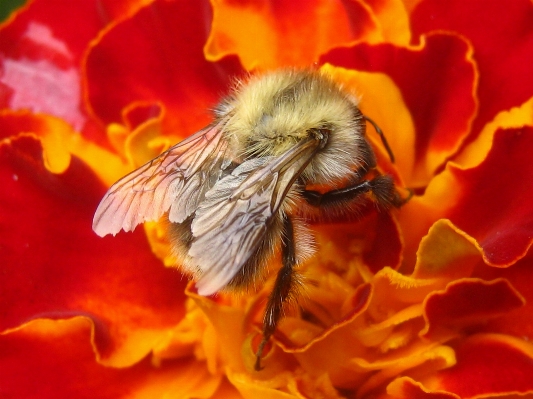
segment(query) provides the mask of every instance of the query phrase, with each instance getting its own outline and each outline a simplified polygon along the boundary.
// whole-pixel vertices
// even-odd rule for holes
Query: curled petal
[[[225,298],[221,297],[219,302],[211,298],[198,295],[193,289],[194,283],[188,285],[187,294],[203,312],[209,321],[211,326],[211,330],[208,337],[204,337],[204,348],[207,359],[207,363],[212,371],[227,365],[235,370],[242,370],[244,367],[241,352],[241,346],[244,339],[244,329],[245,323],[243,311],[239,308],[228,306],[230,304],[221,303]]]
[[[420,332],[421,336],[436,341],[440,336],[447,335],[452,331],[462,328],[475,326],[486,322],[490,319],[507,313],[524,305],[525,300],[507,280],[503,279],[494,280],[489,282],[477,279],[462,279],[449,284],[444,291],[433,293],[425,300],[424,314],[426,321],[426,328]]]
[[[431,376],[420,380],[427,388],[452,392],[466,399],[476,397],[499,396],[514,394],[533,393],[533,381],[531,377],[533,373],[533,345],[521,339],[508,336],[493,334],[478,334],[457,343],[455,350],[457,358],[456,366],[438,372]]]
[[[474,267],[481,261],[480,250],[476,245],[475,240],[464,234],[460,234],[455,227],[449,220],[441,219],[436,222],[430,229],[427,235],[420,241],[420,245],[417,253],[417,259],[414,272],[413,277],[419,279],[441,279],[446,283],[453,280],[470,276],[474,269]]]
[[[523,104],[510,110],[501,112],[489,123],[485,126],[477,138],[466,146],[454,159],[454,163],[456,163],[464,169],[471,168],[480,164],[486,157],[492,147],[495,132],[499,129],[519,128],[525,126],[533,126],[533,97]]]
[[[76,157],[72,157],[69,167],[60,176],[51,173],[43,167],[42,148],[35,138],[23,136],[0,144],[0,182],[4,189],[0,198],[1,230],[5,231],[0,263],[4,265],[3,288],[0,299],[5,305],[2,314],[0,329],[12,328],[37,317],[62,318],[80,314],[94,316],[97,323],[95,342],[100,356],[107,364],[129,365],[144,357],[162,334],[180,320],[184,312],[183,281],[179,273],[162,267],[152,254],[141,231],[107,240],[98,238],[91,230],[91,220],[98,201],[105,189],[92,172]]]
[[[213,107],[229,86],[230,76],[242,74],[242,70],[234,58],[215,63],[206,62],[202,50],[209,28],[211,10],[206,0],[191,2],[174,2],[160,0],[142,8],[130,18],[114,24],[91,45],[85,60],[87,99],[96,116],[106,124],[121,122],[123,109],[135,102],[153,103],[160,102],[166,105],[165,131],[191,134],[210,122],[209,108]]]
[[[384,357],[378,361],[370,363],[355,358],[354,362],[363,368],[370,370],[379,370],[364,381],[357,393],[357,398],[363,398],[371,392],[398,375],[419,372],[430,374],[434,373],[436,370],[448,368],[456,363],[455,355],[453,350],[447,346],[433,345],[426,346],[420,345],[419,347],[409,348],[408,352],[400,355],[396,354],[388,357]]]
[[[460,397],[452,393],[441,391],[430,391],[418,382],[409,377],[400,377],[391,382],[387,387],[387,398],[396,399],[460,399]]]
[[[0,383],[3,397],[32,397],[38,392],[39,398],[75,397],[79,398],[94,397],[132,398],[132,394],[137,398],[150,398],[174,395],[178,397],[210,397],[216,390],[220,382],[220,377],[210,375],[203,363],[192,359],[170,362],[159,367],[152,365],[148,357],[131,367],[115,369],[100,364],[93,340],[95,326],[88,317],[75,317],[67,320],[55,320],[38,319],[0,335],[0,350],[2,354],[0,361]]]
[[[488,280],[500,278],[508,280],[512,285],[525,299],[526,304],[512,311],[509,311],[497,318],[487,320],[483,327],[478,330],[507,334],[526,339],[533,340],[533,283],[533,261],[531,251],[526,256],[518,261],[510,267],[503,269],[483,266],[476,268],[474,276]]]
[[[400,214],[400,224],[412,242],[418,242],[416,236],[424,233],[434,221],[440,218],[448,218],[458,230],[459,234],[465,233],[474,239],[481,250],[485,263],[496,266],[509,266],[525,255],[531,244],[533,233],[533,210],[525,199],[530,197],[532,185],[527,183],[533,179],[533,167],[529,155],[533,150],[533,126],[513,129],[500,129],[495,134],[492,148],[483,162],[474,168],[464,170],[451,164],[438,176],[433,180],[423,196],[413,199],[404,209],[405,213]],[[410,222],[413,212],[420,215],[415,226]]]
[[[104,138],[99,130],[94,128],[82,104],[80,63],[88,43],[111,21],[125,17],[143,3],[152,0],[113,0],[74,2],[51,2],[44,0],[36,0],[18,10],[8,23],[0,26],[0,107],[15,110],[27,109],[36,112],[45,112],[65,120],[77,130],[92,134],[94,139],[104,142]]]
[[[533,81],[530,77],[531,71],[529,67],[533,62],[533,4],[527,0],[519,0],[511,2],[484,2],[453,0],[445,3],[438,0],[421,1],[411,14],[411,19],[414,36],[430,32],[443,30],[456,32],[469,40],[475,50],[475,58],[481,76],[478,89],[479,111],[471,129],[476,136],[498,112],[521,104],[531,97],[533,90]]]
[[[354,1],[349,2],[316,0],[296,3],[282,3],[263,1],[239,1],[216,0],[212,2],[214,15],[211,33],[205,47],[207,60],[219,60],[229,54],[238,54],[246,70],[267,69],[286,66],[297,66],[306,67],[317,61],[320,55],[335,47],[340,47],[356,42],[374,42],[389,41],[404,45],[409,42],[410,36],[406,11],[401,3],[397,1],[372,2]]]
[[[398,47],[388,44],[373,45],[361,44],[349,48],[333,50],[321,58],[321,61],[346,68],[385,73],[391,78],[399,88],[413,118],[416,134],[414,153],[415,160],[412,170],[401,171],[408,187],[425,186],[438,168],[452,155],[456,152],[470,131],[471,122],[476,113],[477,107],[475,92],[477,81],[476,67],[472,59],[472,48],[462,37],[451,34],[436,33],[426,36],[419,47]],[[388,112],[387,119],[395,120],[395,115]],[[437,80],[439,85],[432,85]],[[397,154],[398,159],[403,155]]]
[[[371,287],[368,285],[361,285],[353,299],[353,310],[344,318],[328,328],[319,335],[315,337],[304,346],[298,347],[291,346],[281,343],[280,344],[284,351],[288,353],[294,353],[296,358],[304,369],[313,374],[328,373],[334,384],[350,386],[356,382],[350,376],[346,374],[346,365],[349,360],[364,351],[364,347],[357,340],[353,340],[353,330],[359,323],[358,318],[366,309],[368,305],[371,293]],[[288,332],[285,333],[289,336]]]

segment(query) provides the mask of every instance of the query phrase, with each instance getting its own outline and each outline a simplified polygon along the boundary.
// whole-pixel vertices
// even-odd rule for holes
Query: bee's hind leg
[[[261,359],[264,348],[275,331],[278,323],[282,315],[284,303],[290,297],[296,282],[296,277],[294,269],[296,262],[293,225],[291,220],[288,216],[284,216],[283,224],[282,245],[281,251],[282,255],[282,266],[277,275],[273,289],[269,297],[265,312],[263,323],[263,337],[256,353],[256,361],[254,367],[256,371],[262,370]]]

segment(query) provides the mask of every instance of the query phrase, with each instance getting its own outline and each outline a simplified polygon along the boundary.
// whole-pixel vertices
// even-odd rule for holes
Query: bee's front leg
[[[296,279],[294,267],[296,263],[296,259],[294,239],[294,231],[291,219],[285,215],[283,222],[282,245],[281,249],[282,257],[282,266],[277,275],[273,289],[269,297],[265,312],[263,323],[263,337],[256,353],[256,361],[254,367],[256,371],[261,370],[261,357],[265,346],[275,331],[282,314],[284,303],[291,295]]]
[[[353,201],[365,194],[371,193],[376,203],[386,209],[393,207],[400,207],[405,201],[400,197],[395,188],[393,180],[390,176],[377,174],[373,179],[358,181],[354,185],[321,193],[317,191],[309,190],[304,190],[302,193],[303,197],[310,205],[318,207],[331,207],[333,206],[340,207]]]

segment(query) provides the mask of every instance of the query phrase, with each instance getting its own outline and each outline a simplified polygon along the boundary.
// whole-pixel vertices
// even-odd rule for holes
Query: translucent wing
[[[110,187],[96,210],[93,221],[93,230],[100,236],[117,233],[121,230],[132,231],[138,224],[148,221],[156,221],[168,210],[170,222],[182,222],[195,211],[204,194],[220,177],[222,172],[230,162],[226,157],[227,143],[222,137],[222,123],[205,128],[174,146],[156,158],[127,175]]]
[[[272,221],[291,186],[310,161],[318,145],[316,140],[310,139],[297,145],[279,157],[268,157],[252,159],[244,162],[229,175],[220,180],[206,194],[204,201],[200,204],[192,224],[192,232],[194,237],[189,254],[202,273],[196,284],[200,295],[210,295],[225,287],[250,258],[261,243]]]

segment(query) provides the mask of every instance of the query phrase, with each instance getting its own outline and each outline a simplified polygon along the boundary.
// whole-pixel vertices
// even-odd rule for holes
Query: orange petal
[[[244,322],[245,320],[243,310],[236,306],[233,307],[223,303],[219,303],[210,298],[201,296],[194,292],[192,288],[195,283],[190,283],[187,294],[203,312],[206,316],[210,323],[212,330],[210,334],[204,337],[204,343],[205,353],[210,369],[213,371],[219,368],[228,366],[234,370],[243,370],[244,368],[241,350],[244,340],[245,326]]]
[[[287,399],[294,398],[294,396],[279,389],[287,386],[290,374],[280,374],[270,380],[264,381],[259,381],[255,379],[248,374],[240,373],[236,373],[229,370],[227,376],[232,385],[236,387],[242,397],[246,399],[255,399],[259,398],[270,399]]]
[[[461,399],[460,397],[452,393],[441,391],[430,391],[418,382],[409,377],[400,377],[391,382],[387,387],[387,398],[396,399]]]
[[[358,294],[354,299],[353,311],[342,320],[330,327],[303,347],[293,348],[281,344],[284,352],[293,353],[303,368],[313,375],[324,373],[328,373],[331,379],[335,385],[352,385],[356,382],[345,366],[350,359],[360,355],[366,351],[366,348],[356,340],[353,339],[353,329],[360,324],[360,316],[367,308],[371,293],[369,285],[363,285],[358,289]]]
[[[384,38],[384,41],[398,45],[407,45],[411,39],[411,32],[409,24],[409,16],[405,5],[403,1],[391,0],[393,1],[369,0],[365,0],[365,2],[372,10],[378,22]]]
[[[464,234],[460,234],[450,221],[445,219],[440,219],[430,229],[427,235],[420,241],[415,268],[413,273],[413,277],[419,279],[441,279],[446,283],[455,279],[465,277],[469,277],[473,271],[475,265],[481,261],[480,250],[476,245],[476,241]]]
[[[445,369],[455,364],[456,360],[454,352],[450,347],[433,344],[428,345],[415,345],[402,353],[393,353],[392,356],[384,356],[379,360],[375,362],[367,362],[357,358],[353,362],[362,368],[371,371],[378,370],[367,378],[362,385],[358,387],[357,398],[363,398],[371,392],[378,389],[393,378],[399,375],[413,373],[426,373],[431,374],[440,369]]]
[[[155,367],[148,358],[130,367],[117,369],[104,366],[100,363],[93,343],[95,327],[91,320],[86,317],[76,317],[66,320],[51,320],[39,319],[0,335],[0,350],[3,354],[0,363],[0,383],[4,397],[32,397],[38,392],[39,398],[67,398],[102,397],[125,398],[150,398],[167,396],[184,397],[210,397],[216,390],[220,382],[220,376],[213,376],[208,373],[204,363],[189,359],[171,362]]]
[[[316,0],[305,2],[287,3],[240,1],[212,0],[214,15],[212,30],[205,47],[207,60],[219,60],[229,54],[238,54],[246,70],[261,69],[268,69],[286,66],[295,66],[306,67],[316,62],[319,56],[332,48],[358,41],[380,42],[383,38],[371,9],[361,1],[345,2],[338,1]],[[405,23],[405,12],[401,15],[401,7],[397,6],[398,14],[404,18],[397,18]],[[386,2],[376,6],[381,11],[388,8]],[[384,19],[388,19],[384,10],[380,14]]]

